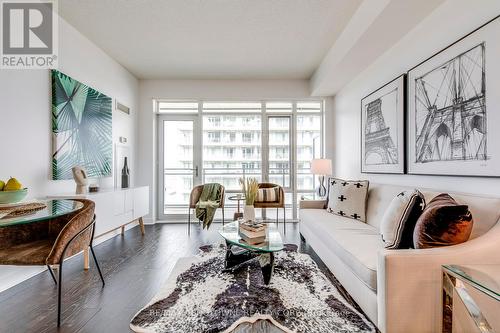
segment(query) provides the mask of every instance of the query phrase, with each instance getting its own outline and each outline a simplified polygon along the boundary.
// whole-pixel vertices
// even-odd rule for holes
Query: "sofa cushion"
[[[369,181],[357,181],[344,180],[336,178],[329,178],[328,200],[328,204],[327,208],[328,212],[341,216],[346,217],[364,222],[366,222],[366,202],[368,193]]]
[[[376,291],[377,285],[377,259],[378,251],[384,248],[384,244],[377,229],[364,223],[343,217],[331,214],[323,209],[304,209],[300,211],[300,224],[306,225],[309,229],[314,230],[316,235],[326,244],[331,247],[331,249],[351,270],[362,281],[371,289]]]

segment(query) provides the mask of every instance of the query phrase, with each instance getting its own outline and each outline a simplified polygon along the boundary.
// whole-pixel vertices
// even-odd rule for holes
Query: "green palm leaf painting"
[[[112,175],[112,102],[111,98],[75,80],[67,75],[52,69],[52,133],[53,141],[52,172],[54,180],[67,179],[72,179],[72,167],[81,166],[86,169],[88,177],[104,177]]]

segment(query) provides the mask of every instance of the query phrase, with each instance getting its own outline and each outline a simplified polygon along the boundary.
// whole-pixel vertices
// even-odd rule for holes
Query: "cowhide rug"
[[[321,271],[309,255],[298,253],[296,245],[287,245],[285,250],[276,254],[274,275],[268,287],[264,284],[260,267],[257,259],[241,265],[232,271],[223,273],[225,248],[221,245],[203,247],[201,253],[195,257],[180,259],[159,294],[155,296],[149,304],[135,315],[130,324],[131,329],[136,332],[160,333],[169,332],[181,333],[216,332],[309,332],[376,332],[374,326],[345,300],[331,282]]]

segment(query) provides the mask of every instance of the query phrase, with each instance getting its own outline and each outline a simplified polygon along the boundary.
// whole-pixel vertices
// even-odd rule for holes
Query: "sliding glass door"
[[[159,117],[158,128],[158,132],[160,140],[159,149],[160,154],[159,159],[159,177],[160,191],[158,212],[159,218],[169,220],[178,220],[186,217],[190,193],[194,185],[201,183],[200,156],[200,142],[199,133],[198,116],[194,115],[167,115]]]

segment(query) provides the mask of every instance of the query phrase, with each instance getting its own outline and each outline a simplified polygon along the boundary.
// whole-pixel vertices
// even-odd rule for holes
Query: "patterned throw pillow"
[[[327,210],[329,212],[337,215],[354,219],[364,222],[366,222],[366,204],[369,184],[368,180],[360,181],[345,180],[334,178],[329,178],[329,186]]]
[[[266,188],[262,188],[258,189],[257,196],[255,201],[264,203],[267,202],[278,202],[279,200],[279,187],[275,186],[276,187]]]
[[[467,205],[460,205],[448,194],[442,193],[431,200],[427,205],[417,222],[413,236],[414,245],[416,249],[446,246],[458,244],[465,242],[469,239],[473,225],[473,219]]]
[[[408,191],[404,191],[398,194],[391,202],[387,208],[381,221],[380,230],[386,249],[407,249],[413,247],[413,233],[416,223],[424,208],[425,204],[425,199],[422,193],[416,189]]]

